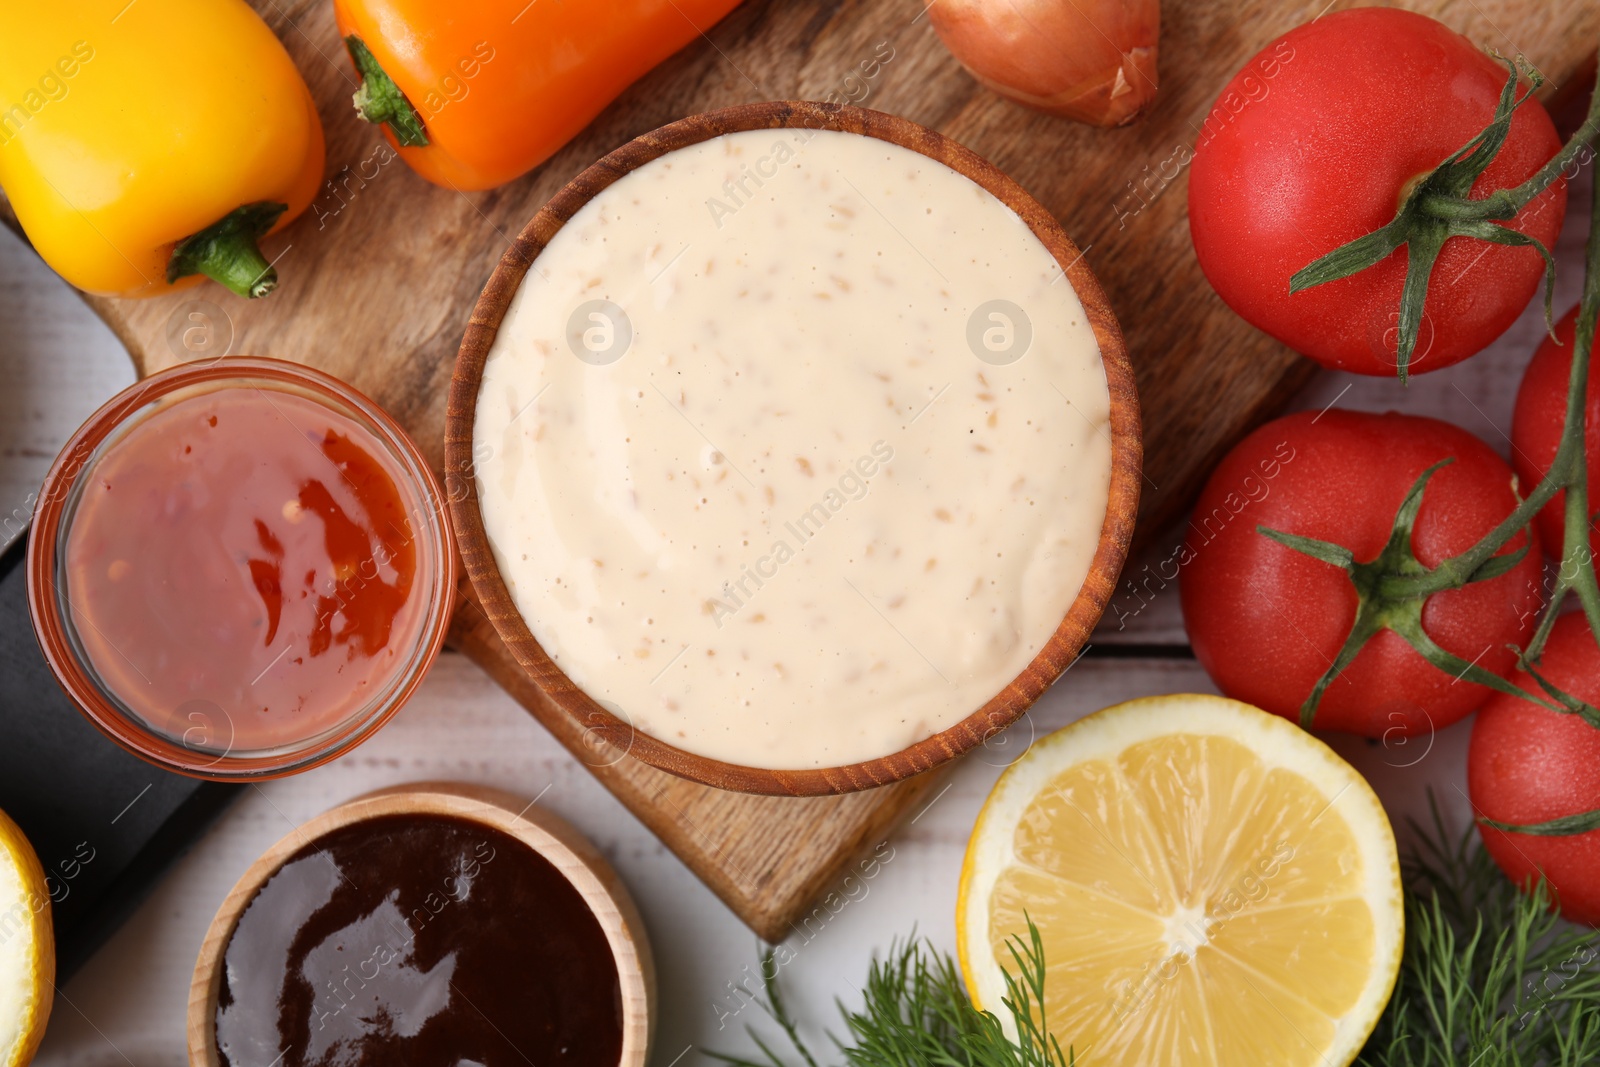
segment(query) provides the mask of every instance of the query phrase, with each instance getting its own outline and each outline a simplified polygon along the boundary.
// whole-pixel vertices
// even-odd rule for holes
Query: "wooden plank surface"
[[[288,46],[317,97],[328,136],[328,183],[308,214],[265,245],[284,281],[268,300],[246,304],[213,285],[146,302],[91,299],[145,374],[187,359],[231,351],[302,360],[337,374],[373,396],[407,426],[436,465],[441,461],[444,403],[453,357],[475,296],[513,234],[573,173],[632,136],[695,111],[763,99],[836,95],[935,127],[992,159],[1060,218],[1105,286],[1122,323],[1139,377],[1147,434],[1143,522],[1154,529],[1179,512],[1227,445],[1278,407],[1309,376],[1310,366],[1232,316],[1201,277],[1188,240],[1183,166],[1228,75],[1272,37],[1334,5],[1321,0],[1195,0],[1164,5],[1159,101],[1141,125],[1103,132],[1027,112],[977,87],[937,42],[917,0],[750,0],[713,31],[640,82],[552,161],[504,189],[470,195],[431,187],[410,173],[347,106],[354,83],[325,0],[257,0],[257,7]],[[469,606],[458,616],[452,639],[552,730],[760,935],[775,939],[866,842],[905,812],[926,781],[844,798],[801,800],[741,797],[682,782],[588,743],[583,727],[558,715],[522,677],[482,617]],[[1413,0],[1407,3],[1504,52],[1523,52],[1559,86],[1581,65],[1600,28],[1600,5],[1549,5],[1533,0]],[[886,44],[894,53],[869,80],[862,69]]]

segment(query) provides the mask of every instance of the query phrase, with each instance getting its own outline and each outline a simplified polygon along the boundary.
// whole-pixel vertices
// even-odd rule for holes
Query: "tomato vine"
[[[1412,550],[1412,529],[1430,478],[1450,459],[1430,467],[1417,478],[1398,510],[1387,545],[1372,562],[1357,562],[1348,547],[1258,526],[1258,532],[1294,550],[1345,570],[1358,595],[1358,606],[1347,639],[1300,709],[1301,724],[1309,729],[1327,686],[1352,663],[1368,640],[1384,629],[1395,631],[1433,666],[1452,675],[1584,720],[1600,729],[1600,708],[1565,692],[1537,672],[1537,663],[1566,597],[1575,595],[1596,638],[1600,642],[1600,588],[1590,543],[1591,521],[1586,450],[1586,404],[1591,353],[1600,311],[1600,182],[1595,182],[1583,287],[1560,446],[1548,473],[1491,532],[1470,548],[1429,569]],[[1504,144],[1515,111],[1543,81],[1519,59],[1506,62],[1510,73],[1492,122],[1468,143],[1412,185],[1392,222],[1321,257],[1292,276],[1291,293],[1366,270],[1405,245],[1409,261],[1401,301],[1397,370],[1403,384],[1419,329],[1432,265],[1447,239],[1457,236],[1536,248],[1546,263],[1545,312],[1548,326],[1555,266],[1549,250],[1539,241],[1502,225],[1589,153],[1600,131],[1600,89],[1593,94],[1586,119],[1564,148],[1523,184],[1471,199],[1466,194]],[[1422,627],[1422,610],[1429,596],[1507,574],[1531,549],[1533,519],[1558,493],[1565,492],[1562,554],[1550,601],[1526,647],[1517,651],[1519,664],[1543,690],[1535,694],[1438,646]],[[1600,809],[1530,826],[1490,825],[1528,834],[1563,835],[1600,829]],[[1518,96],[1520,76],[1527,74],[1530,90]],[[1505,551],[1519,534],[1526,538],[1520,547]]]

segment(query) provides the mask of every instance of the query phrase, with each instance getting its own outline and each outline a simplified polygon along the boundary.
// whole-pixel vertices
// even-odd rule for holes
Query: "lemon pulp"
[[[1399,877],[1392,833],[1376,799],[1358,774],[1318,741],[1279,718],[1222,698],[1188,696],[1138,701],[1108,709],[1043,740],[1002,778],[980,816],[964,869],[958,924],[963,970],[979,1005],[999,1010],[1000,967],[1015,968],[1005,939],[1025,932],[1027,916],[1040,928],[1047,963],[1045,1008],[1050,1029],[1083,1065],[1340,1065],[1354,1059],[1388,997],[1399,965],[1401,926]]]

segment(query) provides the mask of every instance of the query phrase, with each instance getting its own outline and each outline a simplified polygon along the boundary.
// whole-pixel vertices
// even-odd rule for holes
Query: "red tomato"
[[[1330,251],[1391,221],[1412,182],[1466,144],[1490,122],[1509,72],[1503,66],[1438,21],[1401,9],[1359,8],[1332,13],[1299,27],[1267,47],[1228,83],[1200,133],[1190,171],[1189,206],[1192,239],[1202,268],[1219,295],[1247,321],[1325,366],[1371,375],[1395,374],[1396,327],[1407,254],[1404,247],[1367,271],[1290,296],[1289,279],[1297,271]],[[1520,315],[1541,282],[1544,264],[1537,251],[1454,237],[1437,258],[1411,369],[1420,372],[1448,366],[1476,353],[1500,335]],[[1503,149],[1472,188],[1473,196],[1521,183],[1559,151],[1560,142],[1549,116],[1536,100],[1518,109]],[[1553,247],[1566,211],[1565,181],[1559,179],[1512,220],[1514,227]]]
[[[1556,326],[1559,343],[1547,337],[1527,366],[1516,400],[1512,428],[1512,459],[1526,495],[1540,482],[1554,461],[1564,426],[1569,377],[1579,308],[1575,306]],[[1600,370],[1591,370],[1587,393],[1587,422],[1586,451],[1590,513],[1600,507],[1600,384]],[[1564,518],[1564,491],[1541,510],[1537,521],[1542,545],[1549,554],[1559,558],[1563,548]],[[1600,551],[1600,539],[1591,532],[1591,546]]]
[[[1468,790],[1476,814],[1504,823],[1533,824],[1600,808],[1600,732],[1575,714],[1558,713],[1498,692],[1485,703],[1473,726],[1468,759]],[[1518,885],[1526,885],[1543,872],[1567,919],[1600,926],[1600,830],[1561,838],[1509,833],[1479,824],[1484,844],[1501,869]],[[1569,613],[1558,620],[1538,666],[1540,674],[1560,689],[1591,703],[1600,702],[1600,651],[1582,613]],[[1542,692],[1535,680],[1519,672],[1513,679],[1528,692]]]
[[[1420,416],[1333,411],[1296,413],[1264,425],[1239,444],[1220,464],[1200,496],[1178,558],[1181,599],[1186,628],[1198,659],[1224,693],[1298,722],[1300,707],[1342,646],[1355,619],[1358,597],[1345,571],[1272,541],[1257,531],[1257,525],[1347,546],[1358,561],[1372,561],[1386,543],[1402,500],[1422,471],[1447,456],[1456,458],[1429,481],[1413,531],[1413,551],[1426,567],[1469,548],[1514,508],[1513,475],[1508,465],[1479,439],[1450,424]],[[1482,703],[1488,691],[1429,665],[1402,637],[1386,629],[1376,635],[1325,692],[1314,725],[1373,737],[1413,735],[1456,722]],[[1512,670],[1515,655],[1505,647],[1530,633],[1540,601],[1541,560],[1536,546],[1515,568],[1496,579],[1433,595],[1423,607],[1423,628],[1440,646],[1497,674]],[[1526,535],[1520,534],[1504,551],[1515,550]]]

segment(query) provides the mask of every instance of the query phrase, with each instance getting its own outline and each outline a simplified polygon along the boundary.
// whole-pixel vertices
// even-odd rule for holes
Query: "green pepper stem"
[[[422,119],[406,96],[384,70],[359,36],[351,35],[344,39],[350,55],[363,80],[352,99],[359,117],[370,123],[387,125],[399,145],[407,147],[427,147],[429,140]]]
[[[272,291],[277,285],[277,272],[261,253],[257,243],[272,227],[288,208],[284,203],[261,201],[239,207],[217,222],[180,241],[174,248],[168,262],[166,278],[169,284],[185,276],[203,274],[243,297],[258,298]]]

